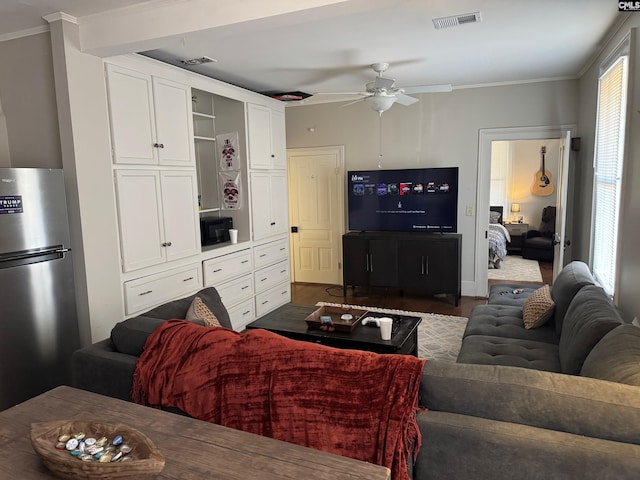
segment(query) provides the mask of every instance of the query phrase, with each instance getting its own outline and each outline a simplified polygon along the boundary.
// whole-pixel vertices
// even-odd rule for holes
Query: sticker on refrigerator
[[[11,196],[0,196],[0,214],[10,214],[23,213],[22,195],[13,195]]]

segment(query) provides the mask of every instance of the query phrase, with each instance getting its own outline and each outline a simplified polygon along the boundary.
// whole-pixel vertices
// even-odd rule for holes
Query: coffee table
[[[292,339],[316,343],[339,348],[363,350],[386,354],[393,354],[418,355],[418,343],[417,330],[421,321],[421,317],[374,313],[375,316],[387,316],[393,318],[394,322],[391,340],[386,341],[381,339],[379,328],[368,325],[364,326],[358,325],[350,332],[331,332],[308,328],[305,318],[319,307],[298,305],[289,303],[278,308],[257,320],[247,325],[246,329],[264,329]]]
[[[144,433],[154,442],[165,458],[165,467],[158,479],[207,478],[219,480],[230,480],[259,478],[267,480],[300,479],[332,480],[338,478],[369,480],[389,480],[390,470],[384,467],[208,423],[183,416],[68,387],[62,386],[19,404],[0,413],[0,445],[4,453],[0,458],[0,478],[54,479],[30,445],[30,423],[67,419],[92,420],[109,423],[123,423]]]

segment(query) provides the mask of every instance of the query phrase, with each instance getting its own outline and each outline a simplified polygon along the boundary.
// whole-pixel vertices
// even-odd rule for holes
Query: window
[[[614,295],[616,283],[617,251],[618,241],[622,170],[624,155],[628,74],[628,58],[629,40],[627,39],[601,67],[598,89],[598,99],[596,133],[594,153],[594,181],[592,255],[592,264],[595,277],[609,295]]]

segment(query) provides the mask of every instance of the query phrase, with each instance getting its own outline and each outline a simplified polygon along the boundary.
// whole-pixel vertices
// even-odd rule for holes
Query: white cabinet
[[[253,298],[227,309],[233,329],[237,331],[241,331],[245,329],[246,325],[252,322],[256,317],[254,302]]]
[[[125,68],[108,64],[107,69],[108,95],[114,164],[156,165],[194,165],[194,156],[192,142],[192,129],[190,88],[185,85]]]
[[[286,284],[290,282],[289,263],[288,261],[284,261],[277,264],[262,269],[255,272],[254,276],[255,280],[255,290],[258,294],[279,284]]]
[[[284,238],[260,245],[254,247],[254,265],[256,270],[280,261],[289,259],[289,239]]]
[[[115,176],[123,272],[127,272],[200,253],[199,230],[197,210],[196,175],[191,171],[121,170],[117,170]]]
[[[253,271],[253,257],[250,249],[239,252],[220,256],[207,260],[203,262],[204,276],[204,282],[205,286],[218,286],[228,280]]]
[[[285,172],[258,172],[250,172],[252,214],[253,226],[253,240],[258,240],[281,234],[287,233],[288,225],[287,177]]]
[[[204,287],[214,286],[219,294],[223,303],[229,314],[232,326],[237,331],[243,330],[247,324],[255,319],[254,298],[253,257],[251,249],[208,259],[203,262],[204,278]]]
[[[178,298],[201,288],[202,284],[201,268],[199,264],[192,264],[184,267],[170,270],[161,274],[152,275],[138,279],[124,282],[125,314],[131,315],[148,309],[172,298]]]
[[[291,297],[290,290],[290,283],[286,283],[277,286],[262,293],[258,293],[255,298],[256,300],[256,316],[260,317],[280,306],[290,301]]]
[[[285,117],[283,113],[271,109],[260,105],[252,104],[247,104],[247,113],[249,148],[249,167],[253,169],[286,169]]]

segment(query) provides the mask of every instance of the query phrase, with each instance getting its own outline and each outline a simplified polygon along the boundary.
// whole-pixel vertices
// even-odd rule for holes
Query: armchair
[[[553,262],[554,257],[556,206],[548,206],[543,209],[541,222],[539,230],[529,230],[525,235],[523,240],[522,255],[523,258],[549,262]]]

